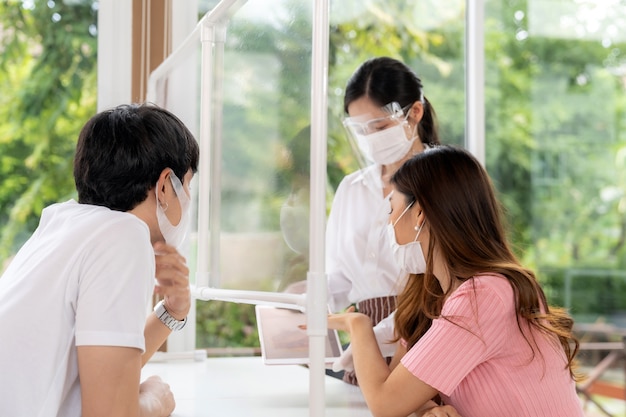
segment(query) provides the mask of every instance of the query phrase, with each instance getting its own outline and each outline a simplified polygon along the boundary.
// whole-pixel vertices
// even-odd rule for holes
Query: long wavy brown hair
[[[398,298],[398,304],[395,316],[396,336],[405,340],[410,348],[426,333],[434,319],[440,316],[445,298],[453,289],[443,292],[433,272],[433,247],[437,249],[451,276],[461,281],[466,281],[481,273],[497,273],[507,278],[514,291],[518,326],[532,350],[533,355],[541,354],[533,337],[522,331],[525,322],[542,333],[559,340],[567,358],[567,366],[573,378],[578,381],[579,377],[575,372],[575,357],[580,344],[572,332],[573,320],[564,309],[549,306],[544,293],[533,272],[523,267],[514,254],[506,237],[501,206],[496,198],[494,188],[488,175],[479,162],[466,150],[451,146],[437,146],[411,158],[390,179],[396,190],[407,196],[407,204],[417,201],[421,207],[430,231],[427,267],[424,274],[410,276],[405,288]]]

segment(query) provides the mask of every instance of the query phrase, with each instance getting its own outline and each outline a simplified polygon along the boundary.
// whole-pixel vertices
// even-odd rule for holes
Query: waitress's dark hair
[[[423,102],[424,112],[422,119],[418,125],[418,134],[423,144],[440,144],[436,114],[434,109],[423,93],[423,86],[420,79],[413,70],[403,63],[395,59],[387,57],[376,57],[368,60],[361,64],[347,82],[344,98],[344,111],[348,114],[348,107],[354,101],[363,97],[367,97],[377,105],[381,107],[395,101],[404,109],[418,101]]]

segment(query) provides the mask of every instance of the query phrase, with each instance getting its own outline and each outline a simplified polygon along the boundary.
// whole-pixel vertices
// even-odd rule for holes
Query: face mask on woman
[[[410,203],[407,207],[396,220],[394,223],[389,223],[387,226],[387,232],[395,261],[405,271],[412,274],[420,274],[425,272],[426,268],[426,261],[419,241],[417,240],[424,224],[418,228],[416,236],[413,242],[403,245],[397,243],[395,232],[395,226],[400,219],[409,209],[413,203]]]
[[[177,225],[173,225],[165,213],[168,207],[166,202],[164,209],[158,198],[158,192],[157,197],[156,211],[158,224],[166,243],[177,248],[182,244],[186,236],[188,230],[190,219],[190,199],[185,191],[181,182],[172,171],[169,177],[179,202],[181,210],[181,217]]]
[[[404,114],[408,107],[403,110],[397,102],[392,102],[381,108],[381,114],[388,114],[382,117],[374,117],[370,114],[366,114],[345,118],[343,122],[349,133],[356,142],[361,153],[369,160],[382,165],[390,164],[401,160],[407,155],[412,146],[416,136],[410,139],[407,138],[408,116]]]
[[[407,139],[405,127],[408,123],[404,120],[403,122],[388,128],[384,130],[366,135],[357,135],[357,143],[362,153],[368,158],[379,164],[384,165],[390,164],[398,161],[404,158],[412,147],[415,137],[411,139]]]

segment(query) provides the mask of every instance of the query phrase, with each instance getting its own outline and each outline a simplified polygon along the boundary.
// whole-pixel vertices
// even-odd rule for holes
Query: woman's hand
[[[347,333],[351,334],[353,328],[355,324],[359,323],[363,324],[367,324],[371,327],[373,327],[371,320],[367,315],[360,313],[355,312],[354,306],[350,306],[344,313],[332,314],[328,315],[328,323],[327,325],[329,329],[334,329],[347,332]]]
[[[334,329],[346,332],[350,334],[356,325],[362,325],[367,326],[371,329],[373,329],[372,323],[370,318],[364,314],[354,312],[354,307],[351,307],[343,313],[331,314],[328,315],[327,324],[328,329]],[[306,323],[298,326],[300,329],[307,329]]]
[[[352,333],[352,329],[357,325],[363,325],[367,324],[371,328],[373,328],[371,320],[367,315],[360,313],[352,312],[347,313],[331,314],[328,317],[328,328],[337,330],[344,331],[350,334]]]
[[[173,247],[162,242],[158,242],[154,244],[156,267],[156,276],[157,284],[155,287],[155,293],[164,297],[166,310],[175,318],[182,321],[188,314],[191,304],[191,299],[189,283],[189,270],[186,264],[186,259]]]

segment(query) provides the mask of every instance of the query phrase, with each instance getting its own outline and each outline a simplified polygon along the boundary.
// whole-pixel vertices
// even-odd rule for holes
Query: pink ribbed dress
[[[414,375],[440,392],[445,402],[455,407],[462,417],[584,417],[583,411],[575,390],[575,384],[566,368],[565,355],[558,341],[525,326],[525,332],[534,336],[541,354],[533,355],[516,322],[514,298],[512,287],[505,278],[499,275],[479,275],[461,285],[446,301],[442,310],[442,318],[434,320],[432,327],[402,359],[401,363]]]

